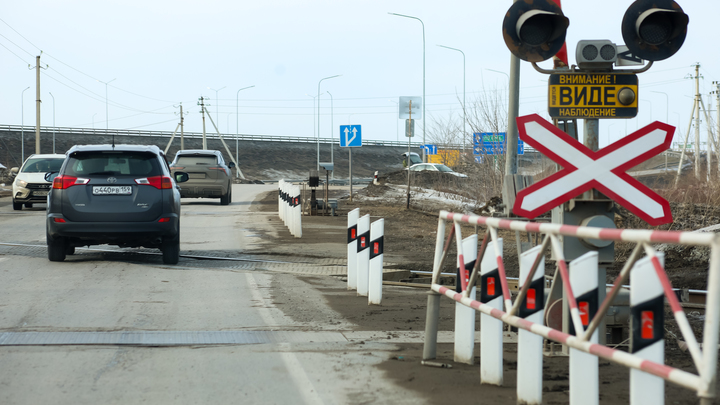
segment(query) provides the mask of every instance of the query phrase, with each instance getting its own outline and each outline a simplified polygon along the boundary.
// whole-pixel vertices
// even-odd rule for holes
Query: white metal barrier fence
[[[519,369],[521,364],[534,364],[542,347],[533,342],[523,347],[523,334],[528,333],[566,345],[583,356],[592,355],[631,368],[631,403],[662,403],[654,396],[643,399],[632,391],[652,389],[653,381],[662,379],[695,391],[702,405],[710,405],[715,395],[720,309],[720,236],[712,233],[612,229],[527,222],[460,214],[440,211],[431,289],[428,302],[423,358],[427,360],[436,358],[437,337],[440,297],[444,295],[463,305],[481,312],[481,382],[502,385],[502,336],[499,340],[500,356],[484,356],[486,347],[498,344],[497,339],[488,334],[503,322],[517,328],[520,332],[518,354],[518,378],[542,379],[542,369],[533,377]],[[646,284],[656,285],[670,306],[675,320],[688,347],[697,374],[665,365],[663,355],[645,355],[641,352],[629,353],[595,343],[596,331],[611,304],[632,271]],[[593,287],[573,279],[571,273],[580,274],[587,270],[573,271],[573,266],[581,268],[591,255],[585,255],[572,262],[569,270],[564,258],[559,236],[630,242],[636,245],[606,297],[599,305],[593,316],[588,316],[587,307],[579,307],[574,290],[585,291]],[[702,246],[710,247],[706,308],[702,347],[698,342],[664,269],[662,254],[653,247],[653,243]],[[570,312],[571,324],[576,334],[569,334],[543,325],[540,317],[526,316],[530,301],[535,308],[537,272],[544,264],[544,256],[549,247],[557,260],[556,276],[562,280]],[[519,261],[522,287],[513,303],[506,278],[502,255],[502,239],[498,238],[498,229],[544,234],[542,244],[523,254]],[[480,225],[488,228],[477,252],[477,258],[472,269],[466,269],[461,224]],[[452,242],[456,237],[457,263],[460,276],[460,293],[439,284],[440,273]],[[523,403],[541,403],[540,393],[526,388],[538,386],[538,381],[518,381],[518,402]],[[597,399],[573,400],[573,380],[578,373],[570,373],[571,403],[597,403]],[[480,301],[471,298],[478,280]],[[446,237],[446,221],[452,221],[452,227]],[[579,362],[586,367],[593,362]],[[489,350],[497,353],[497,346]],[[643,292],[650,298],[652,292]]]
[[[278,199],[278,212],[280,217],[288,228],[291,234],[297,238],[302,238],[302,207],[300,199],[301,192],[300,187],[292,184],[281,179],[278,183],[279,194]]]

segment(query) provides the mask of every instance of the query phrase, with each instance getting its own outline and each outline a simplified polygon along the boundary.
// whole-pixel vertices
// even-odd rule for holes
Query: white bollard
[[[359,218],[357,229],[358,234],[357,245],[357,294],[360,296],[368,296],[369,270],[369,254],[370,230],[370,218],[369,213]]]
[[[480,351],[480,369],[481,383],[501,386],[503,382],[503,322],[481,312],[480,317],[481,340]],[[499,310],[503,310],[503,297],[498,266],[495,254],[494,242],[489,242],[484,256],[481,262],[481,293],[480,302],[487,304]],[[498,239],[499,251],[503,252],[502,239]]]
[[[347,282],[347,286],[348,290],[353,290],[357,289],[357,227],[360,214],[359,208],[351,210],[348,214],[348,243]]]
[[[370,231],[370,239],[368,291],[368,304],[380,305],[382,301],[383,268],[384,234],[384,219],[379,219],[371,224]]]
[[[517,382],[517,395],[518,403],[529,404],[542,404],[543,374],[543,337],[520,328],[518,333]],[[544,305],[545,269],[544,256],[542,256],[538,267],[532,276],[532,280],[526,296],[519,308],[519,316],[531,322],[542,325],[544,316]],[[542,246],[537,246],[521,254],[520,262],[519,281],[520,285],[524,284],[538,255],[541,251]]]
[[[598,252],[589,252],[570,262],[569,275],[571,287],[576,299],[584,331],[597,312],[599,307],[598,264]],[[571,405],[599,404],[599,362],[597,356],[569,348],[569,378],[570,382],[569,401]],[[590,337],[590,343],[598,343],[598,329]],[[571,320],[569,334],[576,335],[574,326]]]
[[[284,181],[282,178],[278,183],[278,214],[281,220],[283,219],[284,202],[283,197],[283,185]]]
[[[631,340],[630,352],[637,356],[664,365],[664,295],[662,286],[650,258],[645,258],[636,262],[630,274],[631,288],[630,294],[631,318]],[[664,404],[664,379],[631,368],[630,373],[630,405],[642,405],[647,404],[660,405]],[[656,255],[664,268],[664,255],[659,251]]]
[[[474,363],[474,346],[475,334],[476,310],[456,302],[455,307],[454,357],[454,361],[471,365]],[[462,240],[462,247],[463,259],[465,266],[465,274],[459,274],[460,268],[460,257],[457,258],[457,265],[458,277],[456,282],[457,286],[457,292],[461,292],[461,285],[459,277],[463,277],[466,283],[469,282],[469,276],[477,258],[478,238],[478,234],[474,234]],[[474,300],[476,297],[476,287],[472,285],[469,297]]]
[[[375,171],[374,175],[373,184],[375,185],[379,184],[378,181],[378,171]]]
[[[296,190],[295,191],[295,218],[296,230],[295,237],[300,238],[302,237],[302,213],[301,194],[301,190],[300,186],[295,186]]]

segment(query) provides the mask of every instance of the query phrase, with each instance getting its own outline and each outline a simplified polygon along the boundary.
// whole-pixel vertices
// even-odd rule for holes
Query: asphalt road
[[[295,404],[424,403],[417,393],[393,386],[375,366],[390,356],[395,347],[386,343],[360,342],[347,336],[351,325],[329,307],[319,292],[291,275],[253,269],[190,266],[184,259],[176,266],[163,265],[160,257],[145,250],[98,247],[109,251],[82,249],[62,263],[49,263],[45,254],[44,205],[13,212],[8,197],[0,199],[0,375],[0,404],[138,404],[177,404],[242,403]],[[248,213],[251,202],[260,194],[276,186],[234,184],[232,205],[222,207],[217,200],[183,200],[181,224],[181,252],[221,251],[235,256],[262,243],[256,234],[272,235],[275,230],[267,224],[270,213]],[[273,304],[280,299],[271,284],[282,276],[283,285],[297,282],[297,289],[285,290],[301,296],[308,310],[326,314],[331,323],[294,321]]]

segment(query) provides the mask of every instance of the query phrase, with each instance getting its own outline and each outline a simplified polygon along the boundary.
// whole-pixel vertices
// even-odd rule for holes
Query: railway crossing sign
[[[340,125],[340,147],[362,147],[361,125]]]
[[[562,170],[519,192],[513,208],[514,213],[531,219],[593,188],[598,190],[653,226],[669,223],[673,221],[669,203],[650,189],[625,172],[631,168],[668,149],[671,143],[675,128],[667,124],[656,121],[606,147],[594,152],[536,114],[516,118],[520,138],[550,159],[562,166]]]

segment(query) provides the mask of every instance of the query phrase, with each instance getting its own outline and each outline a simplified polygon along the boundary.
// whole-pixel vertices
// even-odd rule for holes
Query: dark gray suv
[[[163,254],[163,263],[175,264],[179,261],[180,213],[180,192],[177,183],[187,181],[187,173],[177,172],[172,176],[169,167],[161,150],[155,146],[117,145],[85,145],[72,147],[67,153],[67,157],[58,174],[48,173],[47,179],[54,177],[52,189],[48,197],[47,218],[47,237],[48,257],[50,261],[63,261],[67,254],[73,254],[76,246],[108,244],[124,247],[140,247],[159,248]]]

